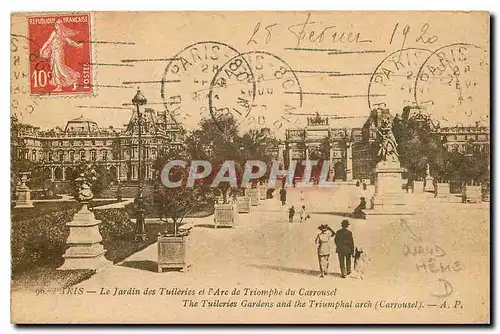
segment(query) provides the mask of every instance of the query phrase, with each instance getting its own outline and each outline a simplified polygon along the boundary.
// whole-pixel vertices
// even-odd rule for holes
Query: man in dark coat
[[[341,275],[342,278],[344,278],[351,273],[351,256],[354,252],[354,243],[353,239],[352,232],[347,229],[349,224],[348,220],[343,220],[341,224],[342,228],[337,231],[335,235],[336,252],[337,252],[339,260]]]
[[[283,207],[286,203],[287,192],[284,186],[284,184],[282,188],[280,191],[280,200],[282,204]]]

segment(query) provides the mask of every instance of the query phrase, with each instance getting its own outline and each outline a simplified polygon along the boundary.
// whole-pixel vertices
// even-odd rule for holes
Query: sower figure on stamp
[[[324,277],[328,273],[330,250],[330,242],[331,238],[336,234],[327,224],[323,224],[318,227],[320,231],[315,240],[317,247],[318,258],[320,271],[320,277]]]
[[[354,244],[352,232],[347,229],[349,222],[348,220],[343,220],[341,224],[342,228],[336,232],[335,237],[336,251],[338,255],[341,273],[341,277],[344,278],[351,273],[351,256],[354,252]]]
[[[80,73],[72,69],[66,64],[65,55],[65,46],[68,45],[78,48],[82,48],[82,43],[78,43],[70,38],[78,34],[78,32],[64,26],[63,21],[59,19],[55,22],[53,30],[48,40],[44,44],[40,50],[40,54],[42,58],[49,59],[52,75],[49,82],[55,87],[54,92],[62,91],[62,87],[73,86],[73,90],[76,90]]]

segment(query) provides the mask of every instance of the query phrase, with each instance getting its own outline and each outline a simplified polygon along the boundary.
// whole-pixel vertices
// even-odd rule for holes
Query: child
[[[305,205],[302,205],[300,213],[300,220],[301,224],[303,221],[304,223],[307,218],[306,210]]]
[[[292,205],[290,209],[289,210],[289,223],[293,223],[293,218],[295,214],[295,209],[293,205]]]

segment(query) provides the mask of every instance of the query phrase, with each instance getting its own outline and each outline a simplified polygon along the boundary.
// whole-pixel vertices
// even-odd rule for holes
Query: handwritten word
[[[445,272],[455,273],[460,271],[463,269],[461,265],[460,261],[455,261],[450,264],[450,263],[438,261],[433,258],[428,258],[427,260],[416,264],[416,268],[417,272],[423,272],[435,274],[436,273],[447,273]]]
[[[441,247],[437,245],[427,246],[415,245],[417,246],[408,246],[406,243],[403,248],[403,254],[406,256],[415,256],[424,255],[429,256],[442,257],[446,255],[445,251]]]
[[[307,13],[307,17],[299,23],[291,25],[287,27],[288,32],[292,34],[296,47],[300,46],[305,42],[316,44],[329,43],[343,43],[347,44],[366,43],[371,43],[372,40],[363,38],[360,32],[340,30],[341,29],[334,25],[325,25],[311,20],[311,13]],[[252,43],[257,44],[259,39],[267,44],[271,42],[273,36],[273,32],[281,27],[279,23],[274,23],[267,25],[263,25],[259,20],[255,26],[251,36],[247,41],[247,45]]]

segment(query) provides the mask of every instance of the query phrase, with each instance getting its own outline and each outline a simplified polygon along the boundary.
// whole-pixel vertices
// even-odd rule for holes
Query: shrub
[[[130,237],[130,235],[134,233],[135,224],[131,220],[128,213],[122,209],[104,209],[100,210],[94,210],[94,214],[95,218],[102,221],[102,224],[99,225],[101,234],[103,238],[104,242],[104,246],[106,246],[106,241],[110,239],[122,239]]]
[[[51,262],[55,260],[55,265],[62,264],[62,260],[61,256],[64,252],[66,247],[66,241],[69,231],[66,227],[65,224],[72,219],[78,208],[76,207],[71,207],[61,211],[51,212],[38,217],[12,222],[11,233],[12,273],[16,273],[25,270],[36,265],[43,265]]]

